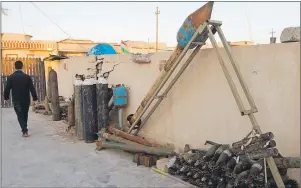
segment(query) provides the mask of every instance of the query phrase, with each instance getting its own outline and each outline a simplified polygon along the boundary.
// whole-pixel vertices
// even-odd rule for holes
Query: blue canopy
[[[88,53],[88,54],[95,55],[100,55],[113,54],[117,54],[116,52],[112,46],[108,44],[97,44],[97,45],[90,49]]]

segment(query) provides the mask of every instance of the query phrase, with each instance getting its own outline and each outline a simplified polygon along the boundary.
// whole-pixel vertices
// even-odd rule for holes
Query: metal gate
[[[14,72],[15,70],[14,65],[15,61],[19,60],[23,62],[23,72],[27,74],[32,77],[33,85],[34,85],[38,96],[38,100],[44,100],[46,93],[46,89],[45,70],[44,63],[41,59],[37,58],[2,58],[1,66],[2,70],[1,75],[1,107],[4,108],[12,107],[12,98],[10,95],[10,99],[7,104],[4,101],[4,97],[3,95],[5,86],[6,86],[8,76]]]

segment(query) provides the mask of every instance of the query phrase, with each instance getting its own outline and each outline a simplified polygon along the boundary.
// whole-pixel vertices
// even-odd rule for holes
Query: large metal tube
[[[246,138],[240,141],[236,142],[235,141],[232,145],[232,148],[239,148],[243,145],[249,144],[253,144],[257,142],[272,140],[274,137],[273,133],[272,132],[269,132],[262,134],[257,137],[257,136],[249,138]]]
[[[291,157],[277,158],[275,157],[274,159],[276,164],[278,168],[300,168],[300,157]]]
[[[170,57],[164,67],[160,76],[159,76],[150,90],[142,101],[136,112],[130,120],[130,124],[132,125],[132,126],[128,132],[130,133],[132,130],[134,126],[132,124],[133,124],[137,123],[140,119],[144,111],[145,111],[144,108],[148,108],[148,107],[152,101],[153,97],[160,91],[160,85],[162,88],[162,86],[167,80],[166,78],[174,71],[176,66],[180,63],[181,59],[185,56],[180,56],[181,52],[183,51],[183,47],[179,44],[178,44],[172,55]],[[193,33],[191,36],[190,35],[189,29],[196,30],[197,28],[207,20],[209,20],[211,16],[213,4],[213,2],[209,2],[196,11],[190,15],[187,18],[190,23],[190,25],[186,25],[186,19],[183,24],[182,28],[185,28],[187,30],[187,34],[189,35],[180,37],[178,32],[178,39],[183,40],[183,45],[187,41],[189,42],[195,33],[195,30]],[[186,51],[191,47],[185,47],[184,51]],[[184,38],[186,37],[190,37],[191,38]],[[181,33],[186,32],[182,32],[178,31]]]
[[[74,98],[72,97],[73,98],[69,101],[68,106],[68,122],[69,126],[73,126],[75,125],[74,121],[75,123],[74,112]]]
[[[258,159],[263,158],[274,157],[278,155],[279,153],[278,149],[276,148],[270,148],[266,149],[263,149],[254,151],[250,153],[247,153],[247,156],[251,159]]]
[[[168,156],[174,153],[170,151],[165,149],[159,148],[151,147],[140,145],[124,144],[112,142],[102,141],[97,141],[97,148],[100,149],[106,148],[109,149],[117,149],[132,152],[140,153],[144,153],[151,154],[159,156]]]
[[[273,140],[269,140],[267,141],[263,141],[257,142],[253,144],[247,146],[242,149],[241,147],[237,148],[233,148],[234,153],[238,153],[242,151],[246,152],[250,152],[261,149],[265,149],[269,148],[276,147],[276,142]]]
[[[91,78],[90,79],[86,79],[83,83],[82,88],[83,110],[83,114],[84,140],[86,143],[91,143],[97,140],[97,134],[98,130],[97,125],[97,110],[96,93],[96,89],[95,80]]]
[[[103,128],[107,127],[109,124],[109,120],[108,97],[108,86],[107,84],[103,84],[100,83],[96,84],[97,104],[97,117],[98,131],[99,131]]]
[[[52,120],[55,121],[60,121],[61,119],[60,112],[59,99],[58,84],[58,80],[56,71],[53,69],[51,69],[49,73],[49,86],[51,98],[51,102],[52,116]]]
[[[82,109],[82,95],[81,91],[82,87],[81,86],[82,82],[83,81],[78,78],[77,78],[74,83],[74,105],[75,123],[75,127],[76,135],[78,140],[82,140],[84,139],[83,126]]]

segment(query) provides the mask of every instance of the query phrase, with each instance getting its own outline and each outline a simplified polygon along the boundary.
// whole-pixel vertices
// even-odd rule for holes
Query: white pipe
[[[119,128],[122,132],[123,128],[123,108],[119,107],[118,112],[119,126]]]

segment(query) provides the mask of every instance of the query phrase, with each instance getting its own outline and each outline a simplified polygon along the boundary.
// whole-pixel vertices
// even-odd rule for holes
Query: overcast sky
[[[118,42],[125,40],[155,41],[155,36],[156,19],[155,14],[156,8],[158,5],[160,10],[159,21],[159,41],[167,43],[170,46],[176,46],[176,33],[186,17],[195,10],[202,6],[206,2],[139,2],[131,3],[125,2],[121,3],[113,2],[40,2],[34,3],[44,12],[68,34],[68,36],[62,31],[29,2],[3,2],[1,7],[9,9],[8,16],[2,16],[2,32],[19,33],[23,33],[23,27],[26,34],[32,35],[35,40],[60,40],[71,37],[78,39],[89,39],[98,42]],[[270,32],[274,29],[277,42],[284,27],[300,26],[300,2],[215,2],[212,15],[212,19],[224,22],[222,27],[228,41],[252,40],[256,43],[269,43]]]

